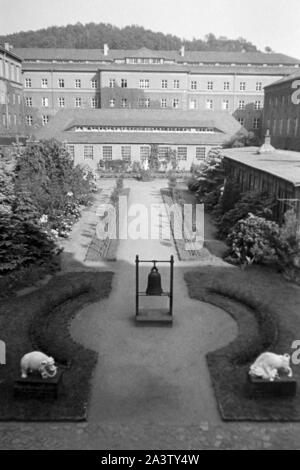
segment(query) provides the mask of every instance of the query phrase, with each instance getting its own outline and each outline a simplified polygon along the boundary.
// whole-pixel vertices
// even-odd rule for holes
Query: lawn
[[[234,421],[300,421],[300,389],[294,398],[254,399],[250,397],[247,385],[247,374],[251,363],[262,351],[269,351],[279,353],[293,353],[292,345],[295,340],[300,339],[300,287],[285,281],[281,275],[270,269],[253,266],[244,271],[228,265],[223,267],[206,266],[186,273],[185,278],[191,297],[203,301],[219,306],[226,311],[237,321],[239,330],[238,336],[232,343],[217,351],[211,352],[207,355],[207,361],[220,412],[223,420]],[[300,366],[292,365],[295,378],[299,385],[300,375]]]
[[[86,420],[92,373],[97,361],[97,353],[87,349],[73,341],[69,333],[69,325],[76,312],[82,308],[85,304],[98,301],[108,296],[110,292],[113,273],[109,272],[79,272],[60,275],[53,278],[47,285],[28,295],[6,299],[0,305],[0,339],[5,341],[7,350],[6,365],[0,365],[0,420],[35,421]],[[64,371],[63,382],[64,386],[61,394],[57,400],[51,401],[46,401],[39,399],[15,399],[13,395],[13,381],[20,376],[20,360],[23,355],[33,350],[40,350],[54,357],[57,363]]]

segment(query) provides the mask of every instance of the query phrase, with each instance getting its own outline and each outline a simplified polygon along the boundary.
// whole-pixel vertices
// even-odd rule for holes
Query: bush
[[[151,170],[149,170],[141,169],[141,170],[137,176],[136,178],[138,181],[142,181],[147,182],[152,180],[152,174]]]
[[[245,218],[250,213],[256,216],[263,217],[268,219],[272,219],[272,210],[276,202],[274,198],[269,196],[267,192],[255,191],[257,192],[248,192],[241,194],[239,199],[235,203],[234,202],[237,197],[237,186],[233,183],[225,201],[224,200],[225,192],[221,203],[224,210],[231,205],[234,204],[234,207],[223,214],[220,215],[217,220],[218,234],[220,238],[225,238],[238,221]]]
[[[230,247],[230,254],[239,264],[244,265],[255,263],[272,263],[277,262],[277,251],[279,240],[280,230],[277,223],[269,221],[262,217],[254,216],[252,213],[247,218],[239,221],[234,227],[228,236],[227,241]]]
[[[280,265],[283,270],[288,278],[292,280],[299,280],[300,274],[300,238],[299,223],[296,214],[294,210],[290,210],[286,212],[284,219],[285,219],[284,225],[280,228],[280,237],[279,244],[277,249],[277,253]]]

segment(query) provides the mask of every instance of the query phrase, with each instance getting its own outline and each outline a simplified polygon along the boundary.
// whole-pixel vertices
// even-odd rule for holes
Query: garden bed
[[[113,273],[109,272],[83,272],[66,274],[54,277],[48,284],[33,293],[3,301],[0,307],[0,322],[1,340],[5,342],[7,350],[6,365],[0,365],[0,421],[72,421],[85,420],[87,416],[87,409],[92,373],[97,361],[97,353],[87,349],[73,341],[69,332],[70,323],[76,312],[89,302],[95,302],[108,296],[110,292]],[[14,380],[20,377],[20,360],[23,355],[33,350],[40,350],[54,357],[58,364],[64,371],[63,381],[64,385],[62,393],[56,401],[45,401],[38,399],[16,399],[13,395],[13,388]]]
[[[195,249],[186,249],[186,246],[189,241],[184,239],[182,235],[184,232],[182,227],[175,227],[174,222],[170,218],[170,226],[178,257],[180,261],[197,260],[203,260],[207,261],[211,255],[205,247],[199,250],[195,245]],[[173,205],[179,205],[179,203],[174,200],[169,189],[161,189],[161,196],[164,203],[169,216],[169,208]],[[176,238],[176,232],[180,232],[181,238]],[[178,217],[178,220],[180,220],[181,213]],[[193,242],[188,245],[193,246]]]
[[[294,398],[264,398],[255,399],[251,398],[249,388],[247,384],[247,373],[251,364],[261,352],[269,351],[281,354],[286,353],[293,354],[292,343],[300,337],[300,288],[285,281],[280,274],[266,268],[252,267],[244,271],[234,267],[207,267],[185,273],[185,278],[189,291],[190,297],[216,305],[229,313],[238,323],[239,333],[237,338],[227,346],[207,355],[207,361],[219,409],[223,420],[228,421],[300,421],[300,388]],[[300,367],[292,364],[295,379],[300,383]]]
[[[95,232],[89,246],[86,254],[85,261],[116,261],[117,257],[117,252],[119,243],[118,236],[118,225],[119,221],[117,220],[117,238],[116,239],[110,238],[109,234],[106,238],[99,238],[96,231]],[[118,196],[124,196],[129,197],[130,188],[125,188],[118,191]],[[110,202],[115,205],[116,213],[118,220],[119,214],[118,216],[119,210],[118,201],[114,203]]]

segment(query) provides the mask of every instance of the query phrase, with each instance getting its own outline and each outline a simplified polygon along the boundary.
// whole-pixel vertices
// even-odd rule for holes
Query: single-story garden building
[[[175,152],[178,163],[178,168],[182,170],[189,170],[192,164],[196,164],[205,159],[210,149],[219,147],[241,129],[240,125],[232,116],[225,112],[183,110],[104,109],[66,109],[60,111],[51,119],[47,125],[36,131],[35,138],[40,140],[54,138],[65,143],[76,164],[87,164],[93,169],[97,169],[101,160],[124,160],[128,162],[142,162],[148,159],[152,148],[155,147],[160,161],[165,162],[170,150]]]
[[[248,147],[224,150],[222,152],[224,156],[226,178],[231,179],[236,179],[240,184],[241,188],[241,192],[256,191],[266,191],[270,196],[274,196],[278,202],[274,212],[277,222],[282,223],[284,219],[284,215],[287,210],[294,208],[300,223],[300,153],[292,151],[276,150],[267,143],[260,149],[256,147]]]

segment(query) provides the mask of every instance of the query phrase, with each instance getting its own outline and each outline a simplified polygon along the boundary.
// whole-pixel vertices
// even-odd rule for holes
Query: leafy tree
[[[248,131],[244,128],[240,129],[235,135],[231,137],[231,139],[223,144],[223,148],[235,148],[251,146],[256,146],[260,145],[260,139],[252,131]]]
[[[243,38],[233,39],[228,39],[223,37],[217,38],[214,34],[210,33],[203,39],[184,40],[174,35],[151,31],[140,26],[134,25],[127,26],[123,28],[119,28],[110,24],[92,22],[84,25],[79,22],[75,24],[64,26],[53,26],[35,31],[24,31],[7,35],[0,36],[0,43],[8,42],[17,47],[76,48],[102,48],[104,43],[108,43],[111,49],[138,49],[142,47],[157,50],[179,50],[183,44],[187,50],[198,51],[206,50],[225,51],[256,51],[257,47]]]

